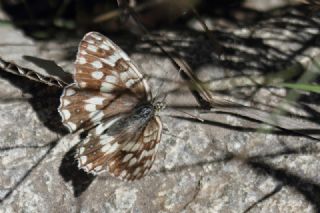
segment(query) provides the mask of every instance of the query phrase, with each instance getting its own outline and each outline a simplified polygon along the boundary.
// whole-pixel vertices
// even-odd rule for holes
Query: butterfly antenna
[[[156,93],[153,99],[153,101],[157,99],[158,99],[159,95],[161,90],[164,85],[164,80],[161,80],[161,82],[159,86],[156,91]],[[165,95],[161,102],[163,102],[167,95]]]
[[[162,81],[161,79],[161,83],[156,91],[156,95],[154,96],[153,101],[159,97],[160,95],[161,88],[163,87],[164,83],[164,78]],[[167,98],[168,93],[167,91],[164,95],[164,96],[161,101],[162,102],[164,103],[166,98]],[[182,70],[180,67],[178,73],[179,73],[179,75]],[[168,73],[167,71],[166,74]]]

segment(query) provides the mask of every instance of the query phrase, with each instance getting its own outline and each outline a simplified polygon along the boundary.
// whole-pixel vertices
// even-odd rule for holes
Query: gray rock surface
[[[72,157],[79,136],[67,134],[61,126],[60,118],[56,111],[58,105],[61,89],[52,87],[9,74],[1,70],[0,89],[0,212],[9,213],[16,212],[166,212],[320,212],[319,144],[317,140],[283,130],[268,131],[269,126],[231,114],[219,113],[211,115],[201,114],[202,118],[208,119],[203,123],[191,118],[180,119],[166,115],[178,113],[170,109],[162,113],[162,119],[166,129],[163,134],[157,157],[150,173],[141,180],[133,182],[123,182],[105,174],[95,177],[88,175],[77,169]],[[239,75],[262,76],[278,69],[274,64],[283,66],[290,58],[292,62],[304,60],[319,53],[319,49],[307,44],[317,38],[319,20],[308,18],[297,12],[284,11],[279,15],[264,19],[254,26],[223,31],[219,29],[214,33],[228,49],[222,56],[219,63],[203,32],[187,30],[182,32],[166,32],[171,39],[169,43],[184,55],[197,75],[205,82],[233,82],[225,79],[236,79]],[[229,98],[268,110],[276,109],[282,101],[287,104],[285,109],[301,118],[288,117],[305,129],[305,134],[311,134],[319,137],[319,114],[318,97],[305,95],[302,99],[308,107],[302,108],[291,102],[286,100],[287,91],[283,89],[248,87],[242,88],[238,85],[227,91],[220,88],[220,92],[228,94]],[[179,75],[167,57],[161,55],[156,48],[152,48],[140,41],[130,50],[124,41],[120,39],[117,43],[130,52],[131,57],[147,76],[154,93],[167,90],[178,85],[183,92],[169,93],[168,104],[179,104],[178,99],[190,104],[196,103],[190,92],[186,90]],[[34,41],[24,35],[18,30],[11,27],[0,27],[1,35],[9,35],[13,42],[19,41],[32,45],[25,49],[8,45],[0,45],[1,57],[40,72],[42,71],[26,62],[22,56],[26,54],[46,60],[53,60],[67,72],[72,72],[72,61],[66,56],[68,52],[74,52],[79,38],[74,38],[66,49],[62,48],[60,40],[43,43]],[[289,27],[285,29],[275,24],[283,22]],[[192,114],[199,114],[196,110],[191,109]],[[5,44],[9,40],[2,40],[1,44]]]

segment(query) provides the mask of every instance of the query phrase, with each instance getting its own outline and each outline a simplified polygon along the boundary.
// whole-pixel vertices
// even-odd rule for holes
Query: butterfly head
[[[155,112],[157,113],[165,109],[166,108],[166,104],[163,102],[156,102],[153,104]]]

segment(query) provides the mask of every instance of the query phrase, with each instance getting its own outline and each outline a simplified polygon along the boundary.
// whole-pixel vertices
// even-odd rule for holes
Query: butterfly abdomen
[[[154,115],[154,109],[152,105],[153,104],[145,104],[135,108],[130,114],[120,119],[111,126],[107,131],[108,134],[111,135],[115,133],[116,134],[120,129],[126,131],[136,131],[140,130],[146,126],[146,125]]]

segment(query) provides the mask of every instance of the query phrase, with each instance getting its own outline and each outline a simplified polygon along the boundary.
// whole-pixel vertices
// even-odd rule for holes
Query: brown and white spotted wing
[[[79,87],[97,90],[108,93],[117,91],[118,92],[129,89],[140,99],[150,99],[151,95],[147,84],[143,76],[132,62],[126,53],[109,39],[101,34],[96,32],[89,32],[84,37],[80,43],[75,64],[75,69],[76,69],[74,77],[75,81]]]
[[[75,83],[66,87],[60,99],[61,103],[58,110],[62,118],[63,124],[72,132],[82,128],[87,129],[117,114],[126,113],[133,109],[138,103],[145,102],[151,99],[151,94],[147,84],[142,75],[132,63],[127,55],[116,45],[110,40],[101,34],[96,32],[91,32],[86,34],[80,43],[75,64],[75,72],[74,77]]]
[[[88,129],[96,125],[102,121],[115,116],[121,114],[129,113],[133,108],[139,104],[141,100],[137,99],[132,93],[125,93],[121,94],[111,93],[103,93],[99,91],[95,90],[84,90],[76,86],[76,84],[72,84],[65,87],[64,91],[60,99],[60,105],[58,110],[62,118],[63,124],[68,128],[71,133],[79,129]]]
[[[142,178],[150,169],[154,161],[157,150],[158,143],[160,142],[162,129],[162,125],[159,116],[153,116],[148,122],[143,129],[138,132],[126,132],[126,130],[121,130],[112,136],[108,136],[107,134],[97,135],[97,131],[90,134],[83,142],[79,148],[77,156],[79,165],[79,167],[90,173],[95,175],[105,171],[109,172],[111,175],[124,180],[130,181]],[[108,123],[103,127],[100,127],[101,131],[111,126],[119,118],[115,118]]]

